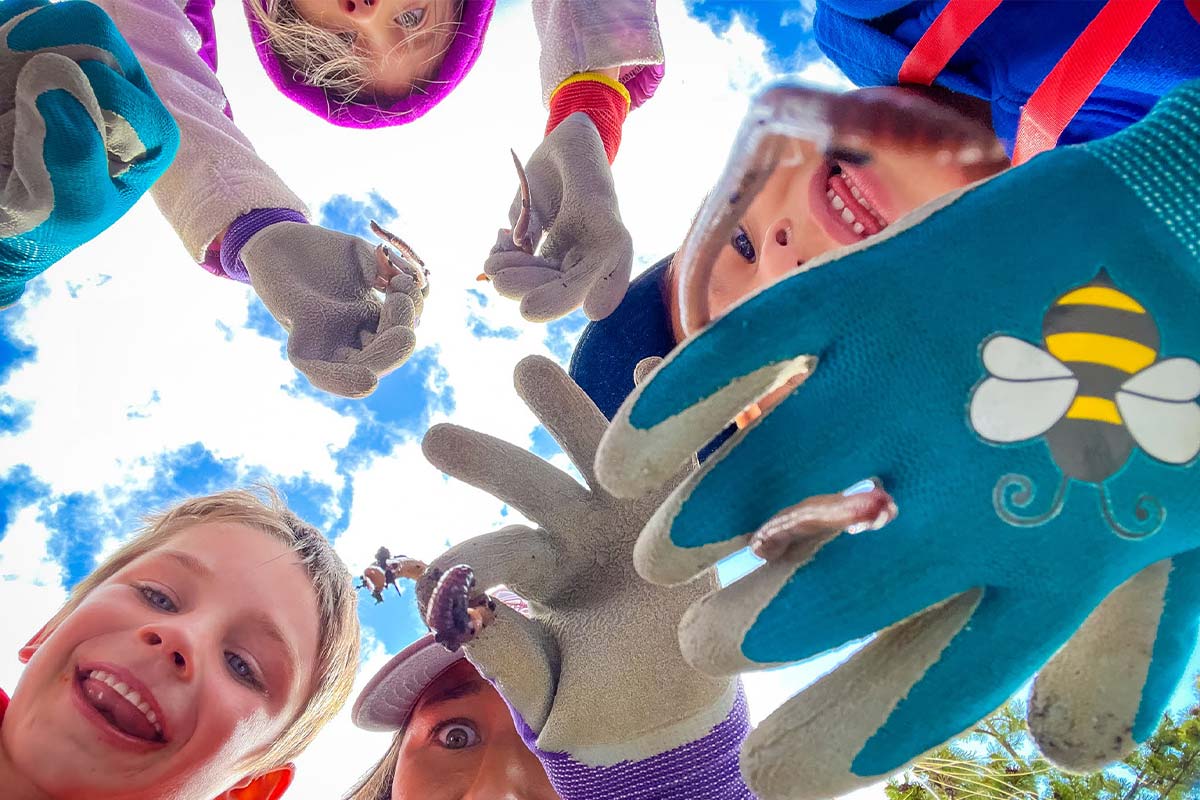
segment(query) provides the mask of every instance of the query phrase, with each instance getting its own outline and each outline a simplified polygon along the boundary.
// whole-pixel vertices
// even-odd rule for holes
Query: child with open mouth
[[[348,699],[358,659],[357,606],[348,573],[322,534],[296,517],[273,494],[264,499],[245,491],[231,491],[187,501],[154,518],[77,586],[64,607],[19,651],[26,668],[9,702],[0,692],[0,782],[10,800],[192,799],[268,800],[282,796],[293,780],[293,760]]]

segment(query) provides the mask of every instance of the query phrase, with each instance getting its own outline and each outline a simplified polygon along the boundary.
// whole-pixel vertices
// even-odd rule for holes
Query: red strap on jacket
[[[1056,145],[1061,134],[1150,16],[1160,0],[1109,0],[1035,90],[1022,110],[1014,148],[1013,163],[1019,164]],[[999,5],[1002,0],[949,0],[946,6],[914,46],[897,73],[899,82],[929,85],[979,26]]]
[[[931,85],[953,56],[986,18],[999,6],[1002,0],[950,0],[946,6],[914,46],[899,69],[898,79],[901,84]]]
[[[1031,96],[1021,113],[1013,155],[1013,164],[1023,163],[1039,153],[1053,148],[1068,124],[1148,19],[1160,0],[1109,0],[1062,57]]]

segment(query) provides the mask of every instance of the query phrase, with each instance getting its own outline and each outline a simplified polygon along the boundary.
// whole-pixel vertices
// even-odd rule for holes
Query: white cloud
[[[50,533],[38,519],[36,509],[26,508],[14,515],[6,534],[0,541],[0,608],[5,610],[0,616],[0,688],[12,692],[22,669],[15,654],[61,606],[67,597],[62,585],[62,568],[50,555],[47,549]]]

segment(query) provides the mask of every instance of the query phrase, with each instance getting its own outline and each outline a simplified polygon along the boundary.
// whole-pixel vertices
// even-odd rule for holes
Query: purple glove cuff
[[[538,757],[561,800],[756,800],[744,782],[739,770],[739,750],[750,729],[744,692],[739,682],[738,691],[730,714],[703,738],[641,761],[627,761],[606,767],[587,766],[575,760],[568,753],[547,753],[536,748],[537,735],[510,705],[517,729],[526,744]]]
[[[291,209],[268,208],[251,210],[230,224],[225,233],[220,250],[220,267],[224,275],[233,280],[245,283],[250,283],[249,275],[240,257],[241,248],[257,233],[268,226],[282,222],[307,223],[307,219],[300,213]]]
[[[654,95],[665,74],[665,64],[637,65],[623,67],[618,78],[630,95],[630,110],[636,109]]]

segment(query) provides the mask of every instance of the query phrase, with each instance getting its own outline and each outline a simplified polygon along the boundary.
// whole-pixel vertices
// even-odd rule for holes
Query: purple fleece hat
[[[244,8],[259,59],[274,85],[286,96],[311,112],[338,126],[361,129],[386,127],[408,123],[420,118],[454,90],[474,65],[482,48],[483,40],[494,10],[495,0],[462,0],[460,25],[445,55],[436,77],[426,92],[414,92],[387,107],[332,102],[323,89],[302,83],[294,71],[268,46],[266,33],[249,4],[255,2],[262,3],[266,0],[243,0]]]

